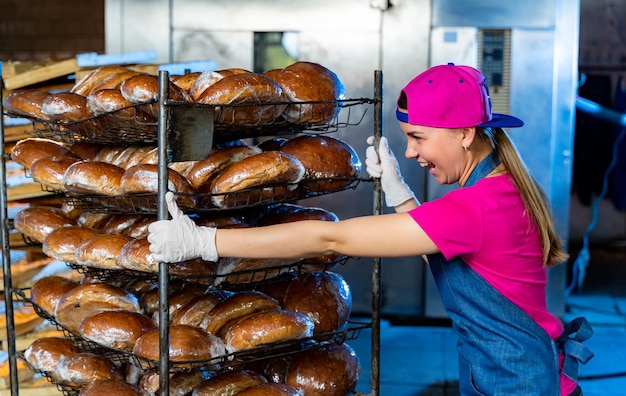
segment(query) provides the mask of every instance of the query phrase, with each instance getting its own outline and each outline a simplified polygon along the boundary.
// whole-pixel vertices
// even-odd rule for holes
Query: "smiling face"
[[[427,167],[430,174],[441,184],[452,184],[458,182],[462,185],[471,172],[468,152],[463,149],[471,146],[474,128],[448,129],[419,126],[401,122],[399,126],[407,139],[405,156],[410,159],[414,159],[423,167]]]

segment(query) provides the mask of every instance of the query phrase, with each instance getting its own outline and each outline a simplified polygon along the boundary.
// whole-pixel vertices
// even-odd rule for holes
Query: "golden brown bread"
[[[216,176],[230,165],[250,156],[261,153],[261,150],[254,146],[235,146],[217,150],[210,154],[208,158],[196,162],[188,171],[185,175],[195,190],[202,193],[208,193],[210,188],[211,183]]]
[[[141,388],[123,380],[103,379],[97,380],[86,384],[80,391],[80,396],[113,396],[111,395],[120,396],[145,396]]]
[[[151,215],[147,215],[140,220],[134,223],[128,230],[126,234],[131,237],[137,239],[143,239],[147,238],[148,234],[148,227],[152,222],[156,221],[156,216]]]
[[[42,252],[48,256],[67,263],[73,264],[77,264],[76,251],[80,245],[87,240],[99,234],[97,230],[76,225],[65,227],[53,231],[44,239],[42,246]]]
[[[302,124],[323,124],[329,122],[338,114],[340,107],[337,101],[345,98],[345,88],[335,73],[329,69],[317,63],[301,61],[292,64],[283,69],[280,73],[273,74],[273,78],[282,88],[284,97],[288,100],[295,103],[289,105],[282,115],[287,121]],[[314,103],[296,104],[298,102],[318,102]]]
[[[125,245],[133,239],[129,237],[121,234],[98,234],[86,240],[77,247],[76,254],[76,258],[77,264],[89,267],[108,269],[121,269],[117,263],[117,259]]]
[[[228,326],[241,318],[256,312],[270,310],[274,310],[280,308],[277,301],[261,292],[255,291],[242,291],[233,294],[222,301],[218,302],[208,313],[199,326],[209,332],[218,336],[223,336],[223,331],[227,330]]]
[[[47,372],[52,372],[63,357],[75,354],[81,352],[80,348],[75,345],[70,339],[62,337],[42,337],[34,340],[27,348],[24,352],[24,358],[34,369]]]
[[[49,190],[60,192],[66,191],[63,182],[63,177],[68,167],[74,163],[80,161],[78,158],[72,157],[54,157],[43,157],[33,162],[30,169],[30,173],[33,180],[39,183],[44,187]]]
[[[70,91],[84,96],[88,96],[93,91],[96,86],[109,77],[121,73],[130,71],[131,70],[123,66],[111,65],[107,65],[94,69],[77,82],[75,84]]]
[[[42,112],[42,107],[44,101],[48,95],[48,92],[38,89],[21,89],[9,93],[3,100],[3,108],[7,113],[11,115],[28,117],[46,121],[50,118]]]
[[[170,339],[169,352],[170,360],[176,362],[198,360],[206,360],[224,355],[224,346],[222,341],[218,338],[197,327],[185,325],[171,325],[169,329]],[[138,339],[133,349],[133,354],[152,360],[158,360],[159,356],[159,330],[155,329],[145,334]]]
[[[224,77],[231,75],[244,73],[248,73],[249,71],[244,69],[238,68],[232,68],[228,69],[214,71],[208,70],[203,72],[197,76],[193,84],[189,90],[189,94],[194,102],[197,102],[200,96],[208,87]]]
[[[291,139],[283,144],[281,151],[293,155],[302,163],[305,169],[305,174],[301,185],[308,190],[316,192],[331,192],[339,190],[350,184],[352,178],[357,177],[361,169],[361,162],[357,154],[351,146],[339,139],[324,135],[301,135]],[[339,180],[323,180],[337,178]]]
[[[42,111],[50,120],[63,123],[67,123],[84,120],[94,116],[87,103],[87,97],[71,92],[58,92],[56,93],[50,93],[44,100],[42,104]]]
[[[269,151],[253,155],[237,162],[228,167],[215,178],[211,186],[212,199],[215,206],[222,208],[233,207],[241,205],[258,203],[275,197],[273,195],[283,196],[288,193],[288,190],[293,189],[293,185],[301,180],[305,171],[304,166],[293,155],[277,151]],[[246,189],[257,189],[254,191],[237,194],[232,194]],[[279,193],[275,187],[278,187]]]
[[[116,259],[116,266],[120,268],[124,269],[154,273],[158,273],[158,263],[152,257],[149,247],[150,243],[145,239],[136,239],[128,237],[130,238],[126,244],[122,247]]]
[[[86,211],[82,211],[76,220],[77,224],[83,227],[88,228],[93,228],[100,231],[107,221],[114,216],[112,213]]]
[[[76,157],[69,148],[63,144],[50,139],[40,138],[29,138],[18,141],[11,150],[11,160],[29,169],[36,160],[46,157],[50,157],[54,156],[59,157]]]
[[[240,125],[261,125],[266,124],[278,118],[285,108],[281,87],[273,80],[261,74],[250,72],[246,72],[223,77],[206,88],[198,98],[197,103],[216,105],[239,105],[235,107],[229,106],[222,106],[217,109],[216,122],[225,124]]]
[[[198,71],[194,72],[187,73],[180,75],[173,74],[169,76],[170,81],[189,94],[191,93],[191,89],[196,82],[198,78],[203,72]]]
[[[136,312],[142,312],[137,297],[131,293],[119,287],[104,283],[84,283],[78,285],[63,295],[58,302],[55,312],[55,316],[58,322],[73,332],[78,333],[78,328],[83,319],[92,314],[101,310],[112,310],[123,309]]]
[[[87,339],[110,348],[131,352],[138,338],[149,331],[153,330],[157,327],[153,320],[144,314],[132,311],[122,310],[111,310],[98,312],[88,316],[80,323],[79,328],[80,335]]]
[[[31,301],[48,313],[52,318],[54,316],[56,308],[60,299],[68,292],[79,285],[79,283],[64,277],[52,275],[43,277],[35,281],[31,287]]]
[[[304,394],[315,396],[344,396],[354,392],[359,376],[360,362],[355,352],[349,345],[332,343],[315,348],[305,350],[294,355],[288,368],[285,383],[299,390]]]
[[[140,164],[131,167],[126,170],[120,180],[120,189],[123,194],[157,193],[158,189],[158,164]],[[176,193],[191,194],[194,192],[188,180],[179,173],[172,169],[168,169],[168,184],[167,189]],[[178,195],[177,200],[179,206],[188,207],[195,207],[194,197],[191,195]]]
[[[105,146],[104,144],[96,143],[85,141],[79,141],[72,144],[69,148],[74,155],[81,159],[86,160],[94,160],[98,154]]]
[[[281,148],[284,143],[288,141],[288,139],[287,138],[277,137],[273,137],[275,138],[268,139],[261,142],[257,144],[257,147],[261,149],[263,151],[280,151]]]
[[[289,385],[285,384],[275,383],[266,383],[253,386],[236,393],[237,396],[300,396],[301,394],[298,390]]]
[[[293,280],[287,288],[283,301],[283,308],[299,312],[306,315],[315,323],[314,334],[318,334],[336,331],[346,324],[352,309],[352,296],[349,286],[342,276],[333,272],[314,272],[301,275]]]
[[[75,386],[87,384],[100,379],[108,379],[123,380],[123,371],[108,358],[91,352],[80,352],[62,358],[52,374],[53,378],[60,382]]]
[[[231,294],[224,291],[213,291],[199,295],[176,311],[171,320],[171,324],[183,324],[200,327],[201,323],[211,310],[220,302],[227,298]]]
[[[207,380],[198,385],[194,391],[193,396],[205,396],[228,395],[234,395],[247,388],[257,385],[267,383],[267,380],[259,373],[249,370],[227,370],[214,375]]]
[[[129,229],[138,221],[142,220],[146,216],[138,214],[113,214],[104,224],[100,229],[101,233],[112,234],[118,234],[127,235]]]
[[[27,238],[35,242],[42,243],[51,232],[59,228],[77,225],[76,221],[67,216],[61,209],[53,207],[41,206],[31,206],[22,210],[15,215],[14,222],[14,228],[19,231]]]
[[[121,194],[121,179],[125,172],[123,168],[106,162],[96,161],[79,161],[69,166],[63,178],[63,183],[68,193],[77,195],[92,194],[112,196]]]
[[[89,95],[84,96],[88,96],[96,92],[101,90],[112,89],[119,89],[120,85],[127,79],[135,75],[141,74],[142,73],[137,71],[131,70],[123,71],[115,73],[107,77],[100,80],[93,88]]]
[[[170,375],[169,382],[169,391],[168,395],[173,396],[190,396],[195,388],[201,383],[208,378],[208,373],[201,371],[192,371],[190,372],[177,372]],[[160,385],[159,382],[159,374],[155,371],[150,371],[142,375],[138,382],[139,387],[145,392],[145,395],[150,395],[150,396],[159,394]]]
[[[124,98],[132,103],[141,104],[148,103],[140,108],[151,116],[158,117],[158,103],[150,103],[157,99],[159,94],[159,76],[146,73],[142,73],[131,77],[123,81],[119,88]],[[169,84],[169,99],[173,101],[186,102],[192,101],[187,92],[182,89],[170,81]]]
[[[229,327],[223,338],[227,351],[232,353],[237,351],[249,349],[265,345],[310,337],[313,335],[314,323],[306,315],[293,311],[280,309],[256,312],[245,316]]]

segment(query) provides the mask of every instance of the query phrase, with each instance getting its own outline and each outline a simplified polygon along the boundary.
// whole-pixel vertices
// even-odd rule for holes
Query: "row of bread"
[[[259,194],[270,188],[275,195],[277,189],[284,189],[283,194],[293,194],[292,199],[298,198],[297,183],[306,191],[318,193],[338,191],[351,183],[352,179],[358,176],[362,165],[359,157],[352,147],[342,140],[326,135],[306,135],[289,138],[273,138],[254,146],[238,141],[226,147],[217,148],[204,160],[169,163],[167,189],[182,194],[178,196],[180,206],[228,208],[241,205],[242,198],[230,194],[256,188]],[[33,179],[49,189],[65,192],[73,195],[90,194],[114,196],[157,192],[158,180],[158,155],[156,148],[140,146],[105,146],[87,143],[76,143],[69,147],[50,139],[30,138],[19,142],[11,149],[11,159],[28,169]],[[211,194],[211,197],[198,198],[196,194]],[[250,200],[250,196],[245,196],[246,201]]]
[[[255,362],[254,367],[236,366],[218,372],[194,371],[170,374],[168,395],[213,396],[235,395],[244,396],[345,396],[354,393],[359,376],[360,362],[354,350],[347,343],[322,345],[278,357],[271,357]],[[37,340],[24,352],[28,362],[46,372],[56,383],[69,384],[80,389],[80,396],[157,396],[160,387],[159,374],[154,371],[143,370],[132,364],[118,365],[106,357],[83,351],[64,338],[49,337]]]
[[[191,102],[212,105],[249,105],[249,107],[230,108],[229,112],[222,110],[217,120],[229,124],[266,124],[280,117],[290,122],[305,124],[321,124],[329,121],[336,116],[340,108],[337,102],[345,97],[343,85],[335,73],[320,64],[300,61],[281,69],[274,69],[261,74],[238,68],[215,71],[196,72],[183,75],[173,75],[169,77],[169,99],[181,102]],[[33,89],[25,89],[12,92],[3,101],[4,108],[9,114],[62,123],[68,123],[85,120],[105,113],[121,117],[125,122],[156,122],[158,115],[158,103],[154,103],[159,97],[159,76],[133,70],[120,66],[103,66],[91,72],[75,84],[70,91],[50,92]],[[322,103],[295,104],[298,102],[332,102]],[[268,103],[277,103],[269,106],[255,106]],[[137,105],[139,109],[133,109],[132,105]]]
[[[352,307],[352,295],[349,287],[341,275],[328,271],[298,274],[285,274],[277,281],[260,286],[254,290],[227,291],[203,287],[197,284],[172,285],[168,300],[172,340],[170,347],[170,359],[181,362],[213,359],[231,353],[274,343],[320,335],[342,329],[347,323]],[[44,311],[46,316],[71,332],[99,345],[158,361],[159,293],[156,282],[134,281],[124,287],[108,283],[84,281],[77,282],[61,276],[52,276],[40,278],[32,286],[30,299],[37,308]]]
[[[42,244],[42,252],[52,258],[71,264],[109,270],[127,270],[158,273],[158,264],[152,257],[147,239],[147,228],[157,217],[153,215],[96,213],[68,209],[69,205],[64,205],[60,208],[44,206],[30,206],[17,213],[14,219],[14,227],[24,235],[26,239]],[[247,283],[278,275],[281,267],[297,263],[302,260],[270,259],[220,258],[216,263],[199,259],[167,264],[169,272],[173,276],[205,278],[212,283]],[[338,217],[332,212],[322,208],[283,203],[268,206],[246,216],[224,215],[219,212],[214,212],[191,216],[198,225],[224,228],[260,226],[304,220],[338,221]],[[338,255],[326,255],[308,259],[301,269],[329,268],[343,258]],[[279,268],[269,272],[263,269]],[[242,275],[224,276],[238,273]]]

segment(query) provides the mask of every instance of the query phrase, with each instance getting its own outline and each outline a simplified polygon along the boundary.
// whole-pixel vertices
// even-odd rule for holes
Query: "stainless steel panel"
[[[481,28],[497,28],[508,27],[515,28],[519,27],[530,28],[554,28],[555,23],[556,1],[534,0],[526,0],[522,3],[518,0],[473,0],[469,1],[449,0],[434,0],[433,5],[433,26],[475,26]]]

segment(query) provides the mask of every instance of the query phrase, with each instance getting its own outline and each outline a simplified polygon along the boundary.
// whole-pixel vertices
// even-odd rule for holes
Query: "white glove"
[[[374,136],[367,137],[367,142],[370,146],[366,150],[366,169],[369,175],[372,177],[381,179],[381,185],[382,189],[385,194],[385,202],[388,207],[395,207],[405,202],[410,199],[417,200],[410,187],[405,182],[400,172],[399,165],[394,154],[390,149],[386,137],[380,137],[378,154],[373,144],[374,142]]]
[[[173,192],[167,192],[165,197],[168,209],[172,219],[170,220],[162,220],[151,223],[148,228],[149,234],[147,238],[150,243],[150,251],[155,261],[160,262],[173,263],[200,257],[204,260],[211,261],[217,261],[218,256],[215,244],[215,239],[216,229],[210,227],[198,226],[186,215],[178,208]]]

